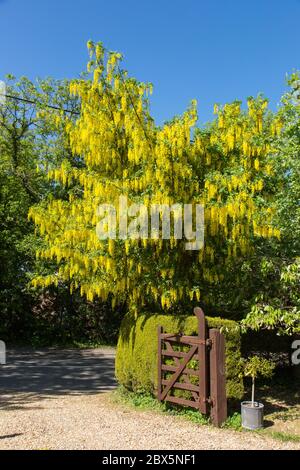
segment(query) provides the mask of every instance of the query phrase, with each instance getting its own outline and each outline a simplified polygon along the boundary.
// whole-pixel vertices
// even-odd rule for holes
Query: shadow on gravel
[[[43,398],[60,395],[67,395],[94,394],[108,391],[116,387],[116,382],[114,376],[114,350],[97,349],[81,350],[65,350],[45,349],[39,350],[18,349],[7,351],[7,365],[0,365],[0,408],[16,409],[23,407],[25,403],[30,404]]]
[[[11,434],[0,436],[0,440],[7,439],[9,439],[20,436],[21,435],[23,435],[23,433],[13,433],[15,434]]]

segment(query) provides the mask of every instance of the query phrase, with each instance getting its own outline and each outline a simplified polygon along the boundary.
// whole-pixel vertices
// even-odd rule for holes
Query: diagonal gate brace
[[[185,357],[184,360],[178,368],[177,370],[172,376],[169,383],[165,388],[162,393],[161,398],[163,401],[174,384],[180,376],[188,363],[192,358],[196,352],[198,348],[198,346],[197,345],[192,347]]]

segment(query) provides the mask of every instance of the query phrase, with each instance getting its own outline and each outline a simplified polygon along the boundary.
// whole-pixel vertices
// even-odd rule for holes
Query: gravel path
[[[250,433],[241,433],[193,424],[180,418],[153,412],[136,410],[110,401],[110,391],[115,385],[113,374],[114,358],[114,350],[105,349],[97,350],[69,350],[63,351],[47,350],[35,351],[25,350],[9,351],[8,356],[8,364],[0,368],[0,449],[101,449],[105,450],[126,449],[158,449],[162,450],[201,449],[300,449],[300,445],[295,443],[284,443]]]
[[[153,412],[133,410],[110,402],[108,393],[94,395],[55,397],[40,400],[29,394],[18,394],[2,396],[2,406],[5,401],[10,404],[0,410],[0,449],[101,449],[105,450],[126,449],[159,449],[163,450],[200,449],[295,449],[300,448],[299,444],[284,443],[250,433],[240,433],[232,431],[216,429],[187,422],[182,419]]]

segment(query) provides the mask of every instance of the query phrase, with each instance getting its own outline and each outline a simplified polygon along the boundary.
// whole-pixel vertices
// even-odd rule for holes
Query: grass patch
[[[123,386],[119,386],[116,391],[113,392],[112,397],[113,402],[144,410],[156,411],[164,413],[170,416],[174,416],[181,417],[189,421],[197,424],[206,425],[210,424],[210,419],[192,408],[182,408],[175,405],[171,405],[165,402],[160,402],[150,394],[132,392],[128,390]]]
[[[161,403],[149,394],[140,393],[142,394],[135,393],[128,390],[124,386],[119,386],[112,394],[112,401],[118,404],[122,404],[128,406],[145,410],[162,411],[166,411],[166,407],[165,403]]]
[[[288,433],[277,431],[274,431],[270,432],[265,432],[265,434],[267,434],[271,437],[275,439],[279,440],[283,442],[293,442],[297,443],[300,442],[300,436]]]
[[[210,418],[203,415],[194,409],[190,408],[181,407],[164,402],[160,402],[150,394],[144,393],[139,393],[130,391],[123,386],[119,386],[111,395],[111,399],[115,403],[137,409],[159,412],[172,416],[176,416],[200,425],[211,425]],[[294,434],[277,431],[272,431],[267,428],[252,431],[243,429],[241,425],[241,414],[234,409],[228,413],[231,413],[221,427],[223,429],[230,429],[239,432],[246,432],[255,433],[278,440],[282,442],[292,442],[296,443],[300,442],[300,436]]]
[[[233,429],[237,431],[241,431],[243,430],[241,422],[241,414],[237,412],[236,412],[227,418],[227,419],[223,424],[221,427],[224,428],[228,428]]]
[[[210,419],[204,415],[203,415],[196,410],[187,408],[177,409],[169,407],[166,412],[170,415],[176,416],[180,416],[187,420],[197,424],[206,425],[210,424]]]

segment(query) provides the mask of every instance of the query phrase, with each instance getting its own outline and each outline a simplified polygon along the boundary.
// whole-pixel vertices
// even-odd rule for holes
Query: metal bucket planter
[[[263,428],[264,405],[258,402],[254,402],[254,407],[251,401],[245,401],[241,403],[241,412],[242,426],[243,428],[253,430]]]

